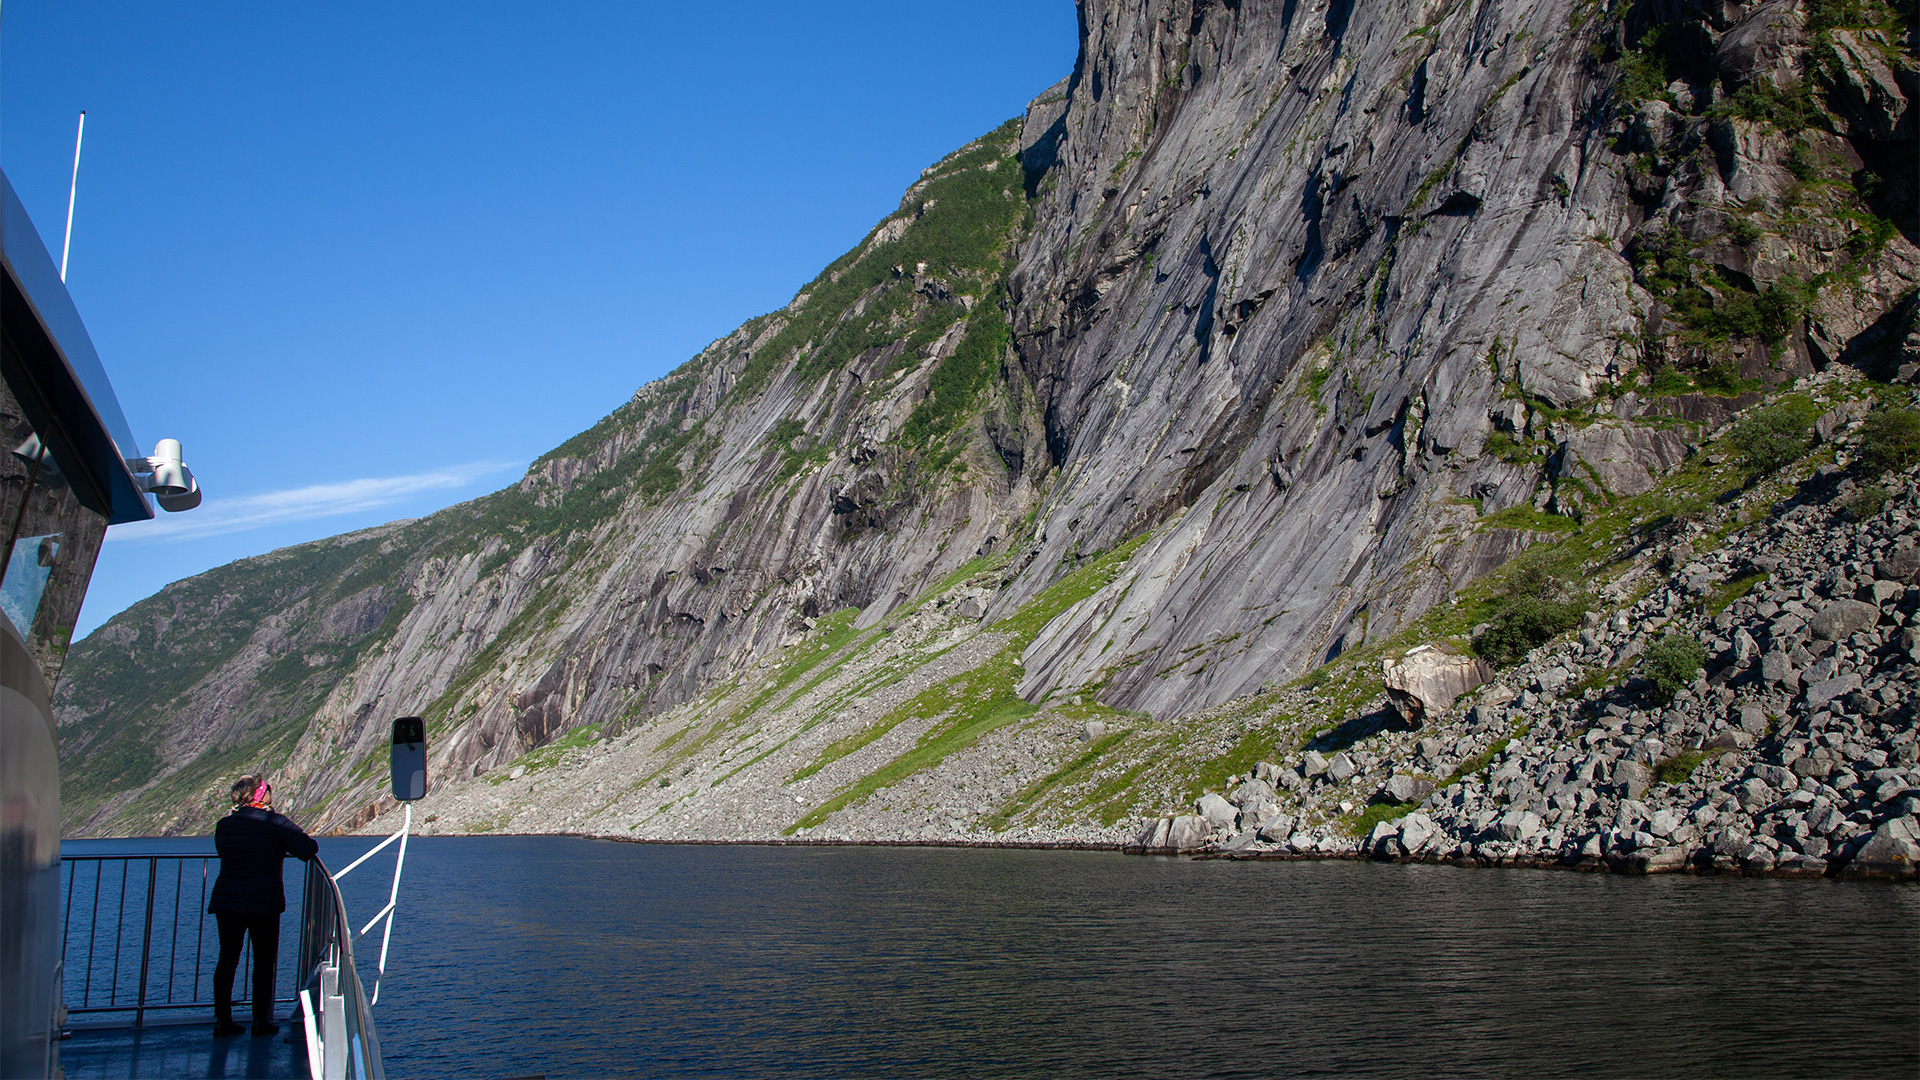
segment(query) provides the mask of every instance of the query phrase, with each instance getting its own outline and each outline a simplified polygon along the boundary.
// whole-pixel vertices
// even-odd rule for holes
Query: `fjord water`
[[[1877,883],[1608,876],[1404,865],[1196,861],[1090,852],[916,848],[639,845],[554,837],[416,838],[409,852],[386,987],[376,1011],[389,1075],[412,1078],[549,1076],[937,1077],[1911,1075],[1920,1067],[1920,889]],[[385,902],[389,862],[378,856],[343,884],[351,916]],[[342,867],[368,840],[323,840],[323,859]],[[370,984],[378,933],[362,940],[360,964]]]

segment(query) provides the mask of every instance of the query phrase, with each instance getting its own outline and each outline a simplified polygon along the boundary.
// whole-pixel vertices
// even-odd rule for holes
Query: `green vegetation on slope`
[[[1032,714],[1037,709],[1014,690],[1021,675],[1019,657],[1048,622],[1115,579],[1131,555],[1146,538],[1144,533],[1061,578],[1011,615],[986,629],[1006,635],[1002,647],[982,665],[942,681],[879,720],[854,739],[834,744],[806,769],[808,775],[868,744],[906,721],[932,721],[932,726],[918,738],[914,746],[821,803],[786,830],[788,834],[820,824],[838,810],[915,773],[934,766],[952,752],[971,746],[981,736]]]
[[[917,303],[916,276],[923,272],[982,298],[1000,277],[1006,245],[1026,206],[1019,163],[1012,155],[1020,124],[1015,118],[978,141],[977,145],[936,165],[931,177],[917,186],[911,204],[877,228],[868,240],[833,263],[803,290],[804,300],[774,337],[755,351],[730,394],[743,401],[758,393],[777,370],[798,353],[797,377],[804,382],[815,381],[866,351],[904,341],[907,354],[926,345],[968,313],[956,298],[947,302]],[[877,243],[873,241],[897,219],[907,223],[897,238]]]

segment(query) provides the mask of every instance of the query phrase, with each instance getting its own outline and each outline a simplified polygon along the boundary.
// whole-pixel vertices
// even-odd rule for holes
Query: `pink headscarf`
[[[261,808],[267,807],[270,796],[270,784],[263,778],[259,783],[249,800],[249,805]]]

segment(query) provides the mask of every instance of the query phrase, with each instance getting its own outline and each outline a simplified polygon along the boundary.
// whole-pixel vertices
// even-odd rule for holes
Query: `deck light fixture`
[[[151,474],[144,489],[154,495],[160,507],[170,512],[180,512],[196,508],[201,503],[201,492],[191,471],[184,463],[181,443],[173,439],[162,439],[157,443],[151,456],[143,459],[128,459],[129,468],[137,474]]]

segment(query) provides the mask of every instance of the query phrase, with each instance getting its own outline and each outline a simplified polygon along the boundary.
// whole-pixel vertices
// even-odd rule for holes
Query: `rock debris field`
[[[1640,600],[1607,616],[1590,616],[1575,640],[1538,649],[1522,663],[1415,729],[1380,697],[1348,746],[1258,766],[1197,800],[1192,813],[1155,820],[1131,845],[1132,850],[1244,857],[1350,857],[1641,872],[1689,871],[1787,876],[1870,876],[1913,880],[1920,855],[1920,751],[1914,718],[1920,690],[1920,491],[1912,475],[1891,480],[1885,508],[1862,522],[1851,520],[1840,499],[1855,486],[1830,464],[1818,470],[1784,511],[1698,552],[1681,536],[1665,554],[1670,574]],[[1705,670],[1664,704],[1650,704],[1645,683],[1621,672],[1669,633],[1705,643]],[[1369,801],[1397,811],[1358,839],[1336,827],[1340,816]],[[1742,595],[1711,615],[1697,601],[1734,582],[1752,582]],[[1438,782],[1477,754],[1486,766],[1441,787]]]

